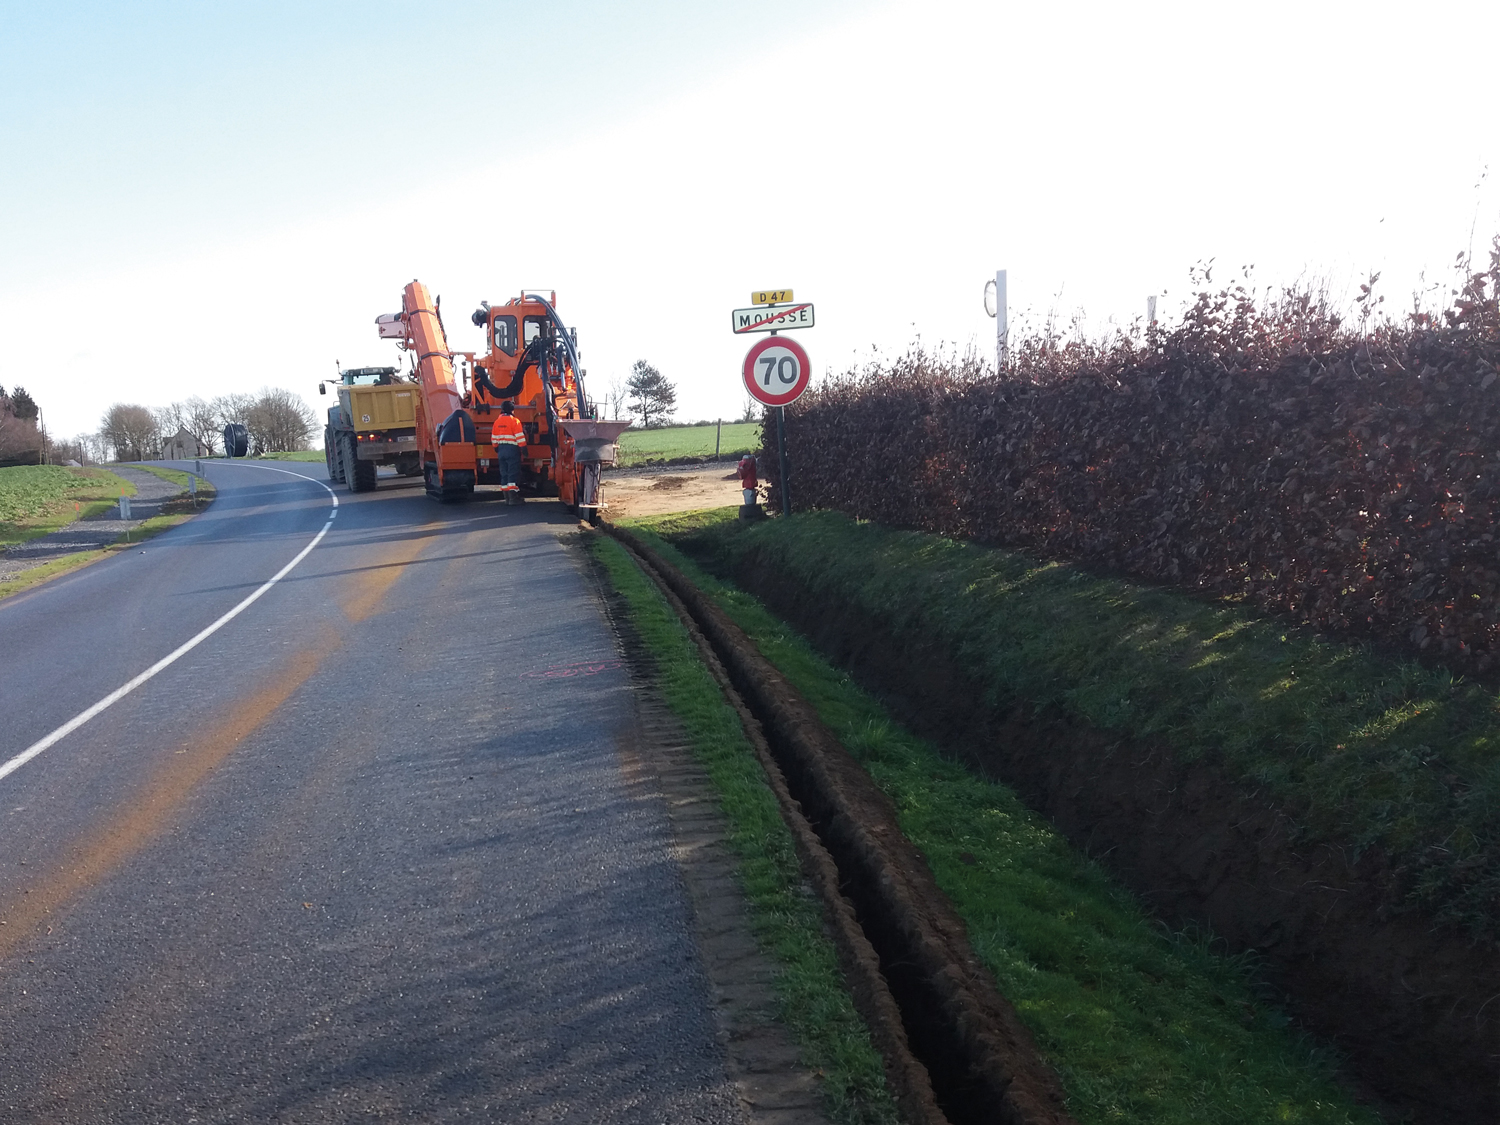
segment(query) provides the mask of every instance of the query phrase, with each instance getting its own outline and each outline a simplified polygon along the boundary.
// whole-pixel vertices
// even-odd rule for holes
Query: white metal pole
[[[1147,324],[1148,328],[1154,325],[1156,321],[1156,305],[1157,299],[1155,295],[1150,295],[1147,299]]]
[[[996,272],[995,282],[996,290],[995,294],[997,337],[997,370],[1003,372],[1007,366],[1008,350],[1007,276],[1005,269]]]

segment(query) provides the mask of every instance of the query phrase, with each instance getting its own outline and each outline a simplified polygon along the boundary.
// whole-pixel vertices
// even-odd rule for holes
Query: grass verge
[[[800,1046],[804,1063],[818,1072],[830,1114],[839,1123],[896,1123],[896,1108],[885,1086],[882,1065],[845,986],[833,946],[824,934],[820,905],[805,891],[793,840],[736,715],[703,664],[693,641],[658,592],[617,543],[600,536],[590,539],[590,548],[628,607],[631,622],[655,665],[659,689],[690,735],[697,758],[720,795],[720,805],[729,823],[729,845],[736,855],[756,938],[780,967],[775,984],[782,1019]]]
[[[320,449],[289,452],[276,452],[264,454],[255,459],[307,462],[322,462],[326,460],[324,451]]]
[[[45,465],[0,468],[0,548],[34,539],[60,529],[75,520],[104,512],[123,494],[135,496],[136,489],[132,483],[105,470]]]
[[[144,521],[129,533],[129,539],[122,537],[121,544],[138,543],[162,533],[189,520],[204,510],[216,497],[216,488],[205,479],[200,478],[196,500],[193,496],[184,494],[165,501],[161,513]],[[180,473],[184,478],[190,474]]]
[[[184,490],[188,488],[194,474],[182,470],[178,470],[160,466],[145,464],[137,464],[132,467],[148,472],[170,483],[174,483]]]
[[[1094,575],[1006,551],[863,523],[832,513],[811,513],[741,528],[727,515],[684,516],[658,527],[709,561],[718,552],[763,548],[794,583],[844,599],[888,624],[894,634],[926,635],[962,661],[985,686],[985,703],[1002,712],[1018,705],[1055,709],[1096,729],[1166,743],[1183,761],[1211,755],[1232,775],[1265,790],[1299,823],[1306,839],[1337,841],[1354,856],[1375,845],[1393,860],[1392,904],[1466,927],[1476,939],[1493,943],[1500,930],[1500,700],[1493,691],[1442,671],[1293,628],[1241,605],[1199,600],[1178,592]]]
[[[196,506],[191,496],[178,497],[166,502],[161,513],[144,521],[110,546],[102,549],[72,553],[26,569],[12,579],[0,580],[0,599],[29,590],[52,579],[82,568],[120,551],[125,550],[185,522],[206,508],[216,498],[216,489],[201,478]]]
[[[622,434],[618,446],[618,466],[628,467],[652,461],[660,461],[683,457],[712,457],[715,451],[716,426],[708,425],[639,430],[629,430]],[[757,450],[761,445],[760,423],[725,423],[719,439],[720,457],[737,458],[745,452]]]
[[[80,569],[115,552],[118,548],[111,547],[99,550],[79,552],[60,557],[24,570],[14,578],[0,581],[0,600],[33,588],[61,575]]]
[[[1281,1013],[1258,992],[1246,962],[1218,955],[1209,934],[1167,934],[1096,864],[1079,854],[1005,787],[977,777],[899,727],[875,702],[754,599],[704,572],[653,531],[700,533],[722,517],[697,515],[624,521],[713,595],[773,663],[799,688],[897,806],[902,830],[927,858],[938,882],[966,922],[974,947],[1062,1077],[1072,1111],[1084,1125],[1126,1122],[1159,1125],[1286,1122],[1348,1125],[1378,1121],[1334,1083],[1332,1060],[1295,1032]]]

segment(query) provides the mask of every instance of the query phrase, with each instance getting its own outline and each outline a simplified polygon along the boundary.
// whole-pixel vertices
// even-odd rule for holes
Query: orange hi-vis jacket
[[[521,421],[512,415],[501,414],[494,421],[492,427],[492,444],[497,447],[508,445],[524,449],[527,443]]]

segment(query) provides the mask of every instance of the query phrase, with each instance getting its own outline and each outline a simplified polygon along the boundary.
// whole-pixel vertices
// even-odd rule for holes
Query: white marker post
[[[1008,357],[1008,313],[1006,271],[1002,270],[997,272],[993,281],[987,281],[984,290],[985,312],[996,319],[997,373],[1004,372]]]
[[[997,371],[1003,372],[1007,366],[1008,356],[1008,316],[1007,293],[1007,271],[1001,270],[996,273],[995,283],[996,289],[995,295],[997,330]]]

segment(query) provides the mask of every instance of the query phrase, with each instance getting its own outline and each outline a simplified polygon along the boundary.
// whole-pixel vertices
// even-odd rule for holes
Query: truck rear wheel
[[[372,491],[376,486],[376,465],[370,461],[360,461],[357,456],[357,447],[355,438],[350,434],[342,436],[340,442],[345,480],[351,491],[357,492]]]

